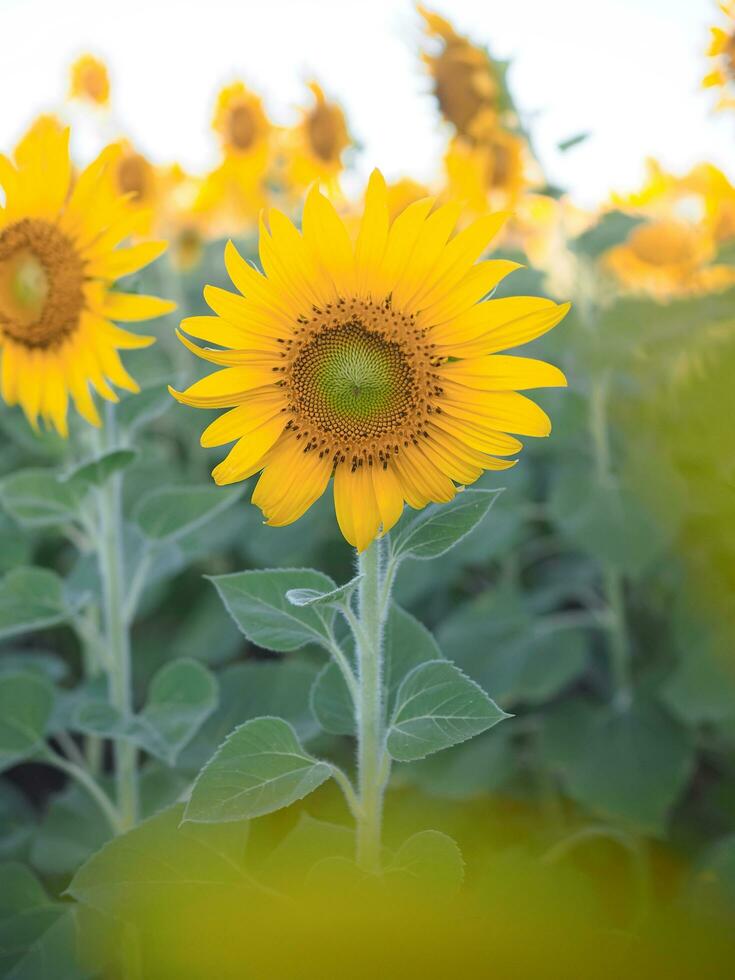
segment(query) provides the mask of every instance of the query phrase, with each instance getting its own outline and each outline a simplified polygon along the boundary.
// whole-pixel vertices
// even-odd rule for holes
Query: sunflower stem
[[[357,862],[364,870],[375,873],[380,870],[383,797],[390,770],[384,751],[385,725],[382,686],[382,673],[383,633],[385,616],[381,593],[382,587],[382,546],[380,541],[374,541],[358,558],[359,571],[362,575],[358,592],[359,634],[355,637],[358,654],[357,746],[359,806],[357,812]]]
[[[609,637],[610,667],[614,689],[614,704],[623,711],[629,706],[632,698],[631,653],[626,619],[624,586],[621,574],[609,561],[603,561],[603,587],[611,618]],[[593,381],[590,403],[590,425],[596,470],[600,484],[604,486],[612,481],[612,455],[610,445],[607,409],[608,389],[608,377],[604,376]]]
[[[123,561],[124,557],[122,505],[122,481],[120,473],[115,473],[98,489],[99,534],[97,538],[97,550],[103,593],[105,637],[109,660],[107,668],[110,701],[120,714],[124,722],[132,715],[132,680],[130,638],[126,607]],[[137,748],[125,739],[115,739],[114,747],[116,789],[121,831],[126,831],[137,823],[138,805]],[[113,450],[116,440],[114,411],[110,404],[107,411],[104,435],[105,449]]]

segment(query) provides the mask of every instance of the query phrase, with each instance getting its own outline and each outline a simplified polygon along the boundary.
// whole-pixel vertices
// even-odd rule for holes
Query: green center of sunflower
[[[52,223],[39,219],[24,219],[6,227],[0,234],[0,333],[28,348],[46,348],[59,343],[74,331],[84,304],[83,287],[83,264],[72,242]]]
[[[403,345],[365,328],[358,320],[324,330],[304,346],[295,360],[291,372],[291,384],[298,408],[320,431],[349,442],[386,435],[402,425],[415,402],[415,376]]]

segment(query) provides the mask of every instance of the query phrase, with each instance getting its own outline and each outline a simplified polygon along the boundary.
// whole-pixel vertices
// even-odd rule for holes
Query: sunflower
[[[107,68],[104,62],[90,54],[85,54],[76,60],[70,68],[70,80],[69,97],[89,102],[97,106],[104,107],[109,103],[110,85]]]
[[[491,210],[513,207],[530,182],[527,176],[529,163],[527,146],[522,138],[497,126],[484,134],[482,142],[471,142],[457,138],[451,141],[444,158],[448,197],[461,201],[468,215],[479,215]]]
[[[387,185],[387,198],[389,219],[393,221],[405,208],[416,201],[429,196],[429,192],[426,186],[410,178],[401,178]]]
[[[711,40],[707,53],[714,63],[714,68],[704,77],[703,86],[707,88],[718,88],[723,91],[717,108],[735,108],[735,0],[721,0],[719,6],[727,22],[724,27],[716,26],[711,28]]]
[[[117,350],[149,346],[154,340],[125,331],[110,321],[138,321],[162,315],[174,309],[174,304],[158,298],[111,292],[111,283],[151,262],[165,249],[165,242],[154,241],[120,249],[115,247],[136,229],[137,215],[131,215],[124,201],[110,197],[103,182],[106,169],[115,165],[120,148],[110,146],[72,183],[67,130],[47,117],[38,122],[17,148],[14,162],[0,154],[0,182],[5,194],[5,205],[0,211],[0,349],[2,356],[1,392],[6,404],[20,403],[30,423],[37,428],[39,416],[63,435],[67,435],[67,407],[70,394],[79,413],[94,426],[101,423],[88,386],[110,402],[118,399],[109,382],[130,392],[139,390],[122,365]]]
[[[416,201],[390,222],[385,181],[377,170],[371,176],[362,221],[354,243],[332,204],[314,187],[306,197],[301,234],[284,214],[272,209],[260,232],[261,275],[228,243],[224,260],[238,293],[207,286],[204,297],[216,316],[195,316],[181,322],[184,332],[225,349],[202,348],[180,334],[181,341],[202,359],[224,367],[173,396],[191,407],[229,409],[206,428],[200,442],[207,447],[236,443],[212,474],[219,485],[242,481],[262,470],[252,498],[272,527],[294,523],[323,494],[332,478],[337,521],[345,538],[362,552],[376,535],[387,532],[399,519],[405,502],[415,508],[452,499],[460,486],[474,482],[484,471],[509,469],[522,445],[514,435],[545,436],[551,431],[548,416],[519,390],[567,383],[559,369],[541,361],[496,354],[541,335],[560,321],[569,307],[536,297],[482,300],[517,264],[502,260],[477,261],[504,221],[504,214],[487,215],[451,238],[460,210],[452,203],[432,211],[433,199]]]
[[[247,159],[256,169],[261,169],[268,156],[273,127],[267,116],[262,99],[248,88],[239,80],[222,89],[218,95],[212,127],[219,136],[224,154],[228,156],[233,155],[243,160]]]
[[[294,129],[286,134],[286,154],[285,177],[287,186],[298,194],[313,183],[318,182],[332,195],[339,194],[339,177],[344,168],[343,153],[352,143],[343,111],[337,103],[326,99],[323,90],[314,80],[308,86],[314,97],[314,105],[303,111],[301,121]]]
[[[122,201],[131,214],[136,214],[140,217],[136,227],[137,235],[149,236],[153,230],[156,210],[160,203],[160,183],[157,168],[125,138],[116,142],[111,157],[111,163],[106,169],[104,180],[107,186],[107,191],[111,199]]]
[[[496,121],[503,107],[504,95],[497,69],[487,52],[456,32],[449,21],[419,5],[418,11],[424,19],[427,36],[440,42],[440,49],[437,54],[423,53],[422,57],[434,81],[434,93],[444,118],[454,126],[458,135],[466,139],[473,139],[478,125],[484,127]]]
[[[626,242],[611,249],[603,257],[603,265],[611,272],[626,291],[650,295],[659,300],[701,295],[726,289],[735,283],[735,267],[713,264],[716,248],[713,239],[706,229],[682,221],[661,219],[644,223],[634,228]]]

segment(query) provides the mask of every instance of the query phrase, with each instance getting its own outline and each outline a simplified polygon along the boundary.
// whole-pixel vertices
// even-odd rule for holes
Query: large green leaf
[[[282,808],[308,795],[331,776],[331,766],[306,754],[291,726],[281,718],[265,717],[246,722],[232,733],[200,773],[193,787],[191,798],[186,808],[185,819],[197,822],[218,822],[239,820],[259,816]]]
[[[396,703],[388,728],[386,745],[391,756],[398,761],[412,761],[462,742],[490,728],[507,716],[478,685],[448,661],[439,660],[422,664],[414,668],[404,679],[397,692]]]
[[[469,489],[458,493],[453,500],[445,504],[428,506],[416,514],[408,511],[391,533],[390,540],[393,555],[398,558],[431,559],[443,555],[473,530],[486,515],[502,490]]]
[[[0,674],[0,770],[6,769],[35,753],[43,744],[45,730],[53,709],[54,699],[54,688],[48,679],[37,674],[19,672]]]
[[[241,496],[240,490],[229,491],[209,486],[202,487],[173,485],[153,489],[140,500],[134,512],[134,519],[146,537],[157,542],[173,542],[215,519]]]
[[[2,778],[0,782],[0,858],[5,859],[19,858],[25,855],[29,840],[33,833],[37,818],[37,812],[20,790],[8,779]]]
[[[0,639],[28,632],[45,629],[66,621],[72,616],[81,599],[79,595],[76,606],[70,603],[64,593],[64,582],[53,572],[44,568],[29,567],[19,568],[7,573],[0,582]]]
[[[324,593],[336,589],[335,583],[327,576],[314,570],[278,570],[248,571],[218,576],[211,579],[227,609],[245,636],[252,642],[264,648],[280,652],[290,652],[313,642],[323,643],[329,634],[326,625],[333,621],[335,614],[333,609],[308,606],[297,607],[291,604],[286,596],[288,591],[309,589]]]
[[[60,875],[72,873],[91,855],[110,839],[113,834],[109,823],[96,802],[85,789],[75,783],[70,783],[59,793],[54,796],[33,835],[30,854],[32,863],[37,870],[45,875]],[[108,791],[112,788],[106,780],[103,787]]]
[[[77,488],[69,484],[60,483],[53,469],[35,468],[18,471],[0,480],[0,502],[7,512],[18,522],[27,527],[49,527],[67,524],[78,517],[79,493]]]
[[[550,714],[545,723],[544,742],[547,759],[560,770],[571,797],[594,813],[620,821],[636,830],[652,834],[663,834],[668,813],[683,791],[692,772],[694,761],[694,752],[691,734],[653,702],[638,699],[628,710],[592,706],[585,702],[568,702]]]

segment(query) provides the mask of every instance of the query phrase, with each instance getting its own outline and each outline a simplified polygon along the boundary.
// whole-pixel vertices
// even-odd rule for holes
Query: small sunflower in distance
[[[61,435],[67,435],[67,409],[70,394],[79,413],[93,426],[101,423],[89,386],[108,401],[118,401],[110,383],[132,392],[139,388],[120,362],[118,350],[146,347],[155,340],[125,331],[111,321],[139,321],[169,313],[176,305],[160,298],[111,292],[113,281],[145,266],[164,251],[166,242],[148,241],[129,247],[115,247],[136,229],[137,215],[131,216],[124,200],[109,195],[103,180],[106,168],[113,165],[119,149],[110,147],[72,182],[67,130],[47,116],[38,121],[17,148],[14,162],[0,154],[0,183],[5,193],[5,205],[0,210],[0,354],[2,361],[0,388],[5,403],[21,405],[30,423],[37,428],[39,417],[52,424]]]
[[[704,77],[703,84],[704,88],[718,88],[723,91],[717,108],[726,109],[735,108],[735,0],[722,0],[719,5],[727,23],[723,26],[714,26],[711,30],[711,40],[707,53],[714,63],[714,68]]]
[[[458,135],[467,139],[473,139],[477,125],[486,127],[496,121],[504,105],[505,98],[496,68],[487,52],[456,32],[448,20],[418,4],[417,10],[424,20],[427,35],[438,40],[441,46],[437,53],[423,53],[422,57],[434,81],[434,93],[443,117],[454,126]]]
[[[104,62],[90,54],[85,54],[75,61],[70,70],[70,81],[69,98],[78,99],[102,107],[108,105],[110,93],[110,84],[107,68]]]
[[[303,111],[300,123],[293,130],[286,132],[286,184],[300,194],[316,180],[332,195],[339,193],[339,177],[344,168],[343,155],[352,142],[343,110],[337,103],[326,98],[322,89],[317,83],[312,81],[308,86],[314,98],[314,104]]]
[[[336,518],[344,537],[361,551],[398,521],[406,501],[413,508],[452,500],[460,485],[472,483],[486,470],[506,470],[522,445],[512,434],[547,436],[551,428],[547,415],[519,390],[566,384],[562,371],[541,361],[496,353],[544,334],[561,320],[569,307],[536,297],[481,300],[518,264],[500,259],[476,262],[506,218],[503,214],[487,215],[451,238],[460,210],[452,203],[433,210],[431,197],[411,204],[391,223],[385,182],[378,171],[372,172],[364,212],[354,243],[332,204],[314,187],[306,197],[301,234],[284,214],[272,209],[260,230],[261,273],[243,259],[230,242],[225,249],[225,263],[239,294],[207,285],[204,297],[216,316],[195,316],[181,322],[185,333],[227,349],[201,348],[180,334],[183,343],[201,358],[225,368],[172,395],[187,406],[229,409],[206,428],[200,442],[207,447],[236,443],[212,474],[218,485],[242,481],[262,470],[252,497],[270,526],[293,523],[323,494],[333,476]]]

